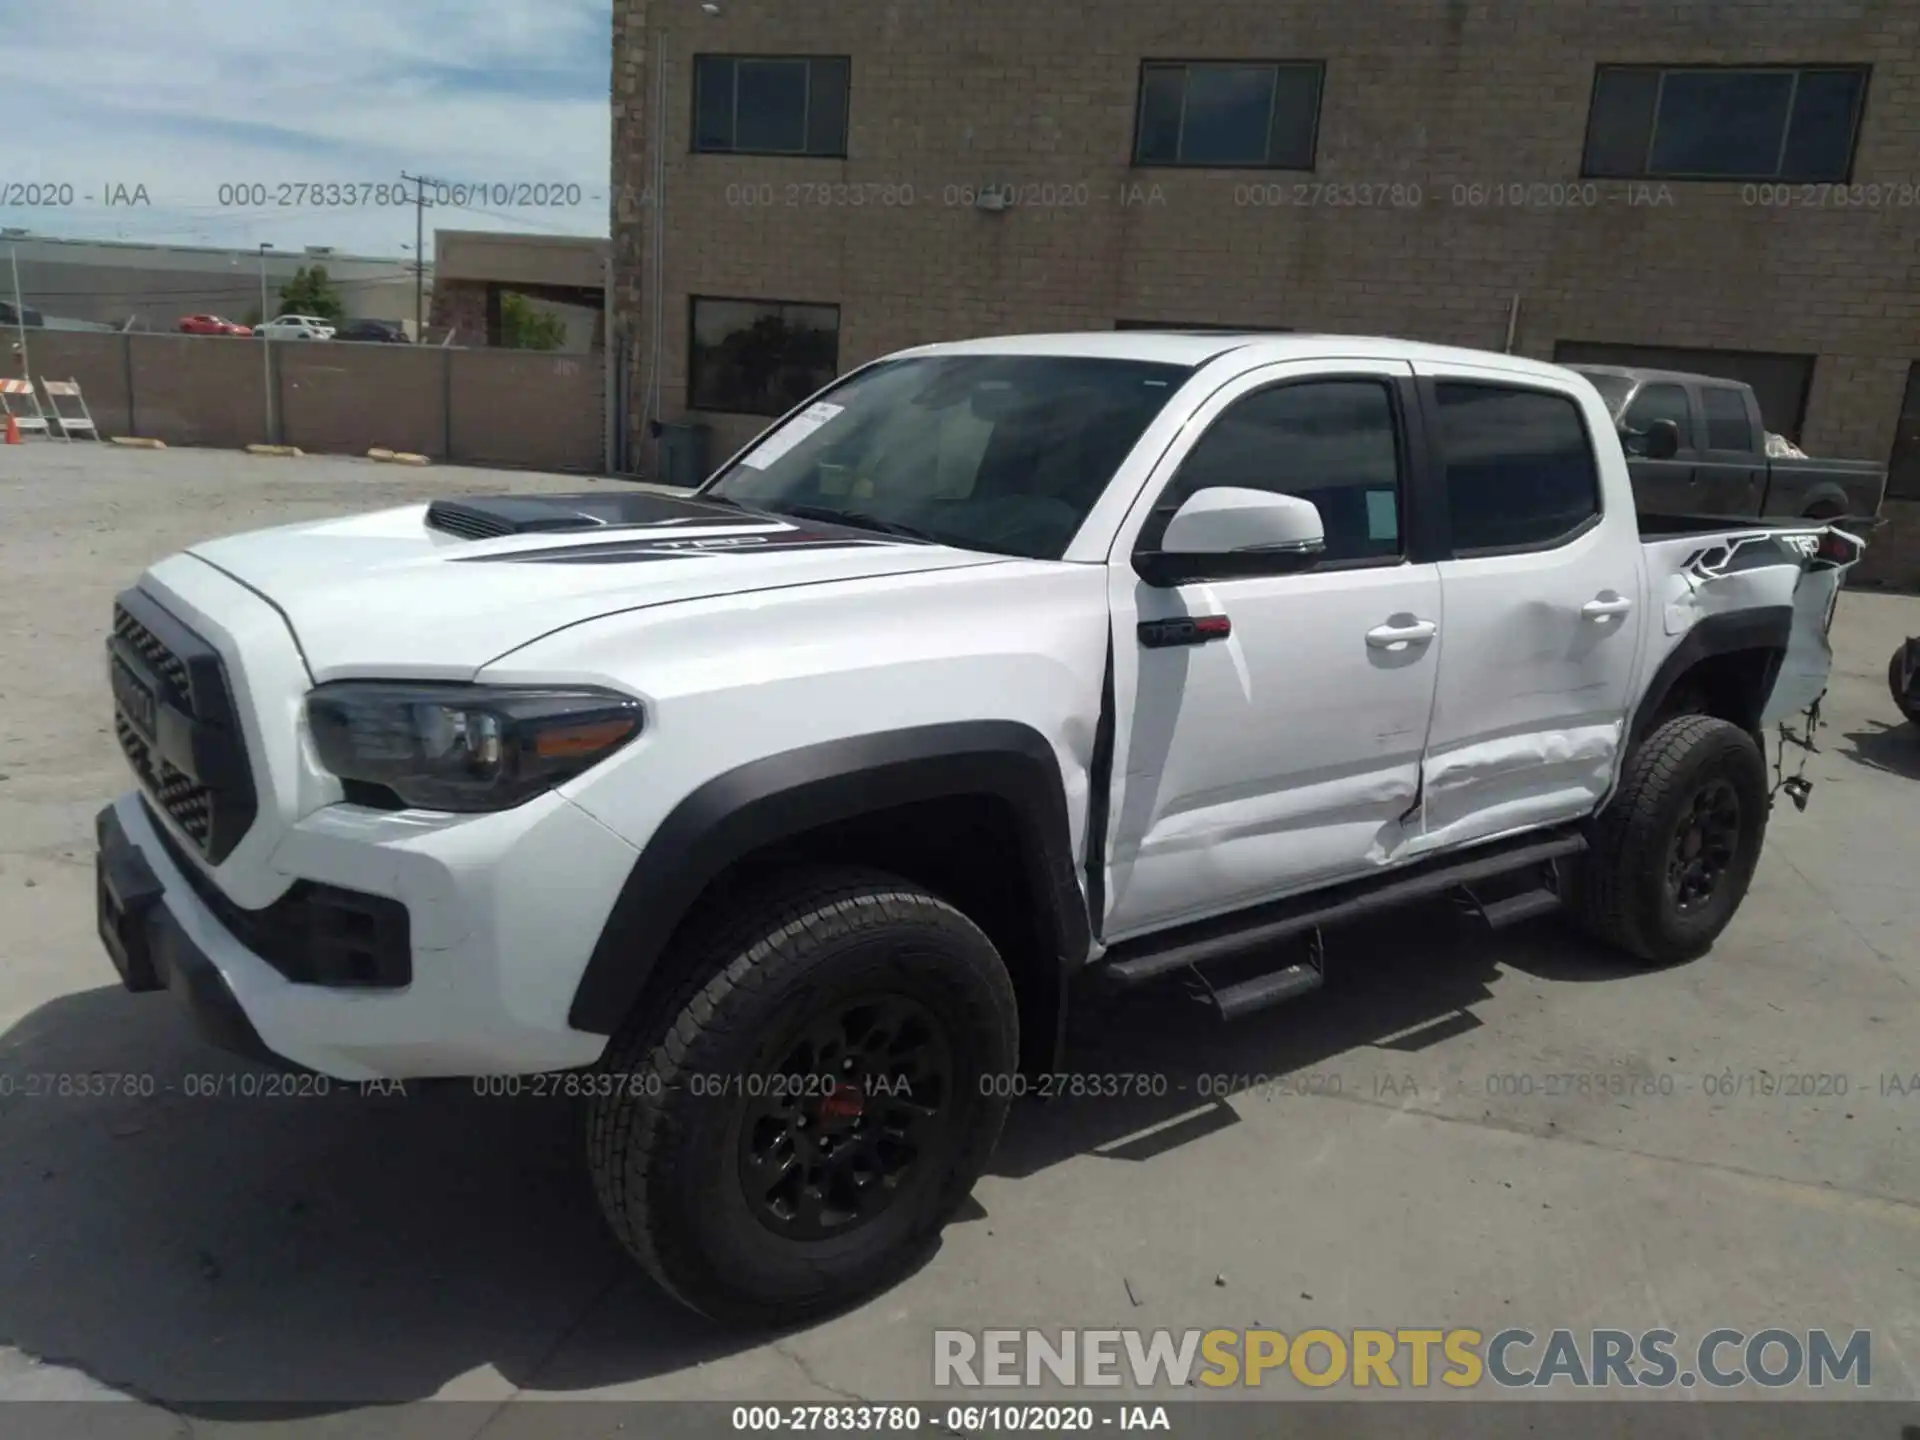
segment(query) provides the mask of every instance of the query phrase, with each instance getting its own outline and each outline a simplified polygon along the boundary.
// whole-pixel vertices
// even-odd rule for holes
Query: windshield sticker
[[[756,470],[764,470],[842,413],[845,407],[825,402],[816,402],[783,426],[742,459],[741,464]]]

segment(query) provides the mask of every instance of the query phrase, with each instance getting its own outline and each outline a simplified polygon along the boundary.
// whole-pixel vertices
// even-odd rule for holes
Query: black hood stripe
[[[727,555],[759,555],[782,551],[862,548],[906,548],[888,539],[851,536],[843,532],[791,529],[693,538],[632,538],[480,556],[455,557],[454,563],[501,563],[608,564]]]

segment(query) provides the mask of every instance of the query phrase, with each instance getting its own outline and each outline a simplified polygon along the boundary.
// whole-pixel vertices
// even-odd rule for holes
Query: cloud
[[[469,206],[430,208],[427,227],[606,234],[609,160],[610,0],[61,0],[60,4],[11,7],[0,67],[0,202],[51,196],[59,204],[0,208],[0,225],[27,227],[37,234],[287,248],[321,243],[357,253],[394,254],[414,237],[414,208],[393,202],[401,171],[491,187]],[[520,207],[513,182],[543,182],[563,203]],[[309,187],[355,185],[352,204],[314,207]]]

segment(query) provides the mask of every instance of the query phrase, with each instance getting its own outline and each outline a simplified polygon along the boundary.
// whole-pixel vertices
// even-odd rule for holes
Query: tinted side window
[[[1219,417],[1189,453],[1142,540],[1154,546],[1177,505],[1199,488],[1226,486],[1290,494],[1313,502],[1320,511],[1326,539],[1324,562],[1397,557],[1402,550],[1400,469],[1394,401],[1387,383],[1366,380],[1328,380],[1277,386],[1242,398]]]
[[[1563,542],[1600,513],[1599,485],[1592,445],[1577,404],[1562,395],[1474,382],[1443,381],[1436,385],[1441,449],[1445,469],[1453,550],[1457,553],[1505,549],[1545,549]]]
[[[1682,386],[1671,384],[1649,384],[1641,388],[1627,408],[1622,422],[1625,429],[1641,437],[1657,420],[1670,420],[1678,427],[1681,448],[1691,448],[1695,444],[1686,392]],[[1629,436],[1629,448],[1632,453],[1640,453],[1641,441]]]
[[[1638,392],[1629,406],[1624,417],[1627,424],[1637,430],[1643,430],[1654,421],[1662,419],[1672,420],[1680,429],[1684,441],[1689,436],[1689,414],[1686,393],[1682,386],[1670,384],[1648,384]]]
[[[1744,398],[1740,392],[1723,387],[1704,387],[1701,392],[1707,427],[1707,448],[1715,450],[1751,452],[1757,450]]]

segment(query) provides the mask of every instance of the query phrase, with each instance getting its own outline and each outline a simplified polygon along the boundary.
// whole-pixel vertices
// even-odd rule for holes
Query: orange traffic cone
[[[6,418],[5,435],[5,444],[10,445],[23,444],[17,419],[9,414]]]

